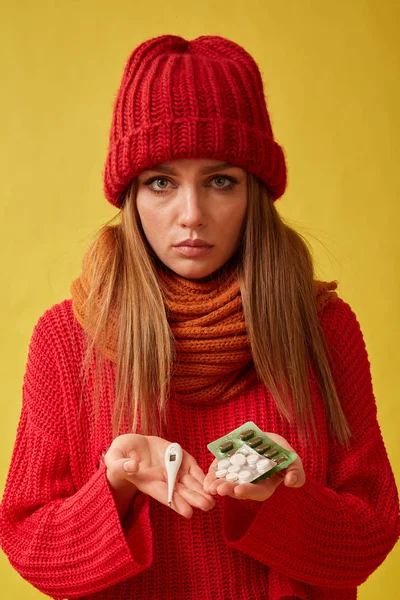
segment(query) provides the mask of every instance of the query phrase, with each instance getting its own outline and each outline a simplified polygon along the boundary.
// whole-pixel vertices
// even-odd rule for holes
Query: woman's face
[[[241,239],[247,206],[247,172],[241,168],[213,159],[181,159],[155,165],[152,169],[143,171],[138,177],[137,208],[145,235],[150,245],[160,260],[169,268],[180,276],[190,279],[200,279],[206,277],[219,269],[232,257]]]

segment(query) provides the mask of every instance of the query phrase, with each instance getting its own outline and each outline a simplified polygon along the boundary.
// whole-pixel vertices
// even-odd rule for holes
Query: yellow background
[[[400,371],[398,350],[400,293],[399,280],[399,108],[400,104],[398,31],[400,12],[398,1],[250,0],[205,1],[197,3],[186,0],[118,1],[98,0],[26,1],[3,3],[0,28],[1,92],[0,98],[1,140],[0,159],[2,284],[1,305],[0,482],[3,489],[20,410],[20,393],[28,344],[34,324],[45,309],[69,295],[69,284],[78,273],[83,252],[98,227],[117,212],[104,200],[101,178],[114,99],[129,52],[144,39],[169,32],[191,38],[206,34],[224,35],[243,45],[256,59],[262,72],[275,135],[285,149],[289,166],[289,187],[278,206],[284,215],[312,240],[320,277],[339,280],[341,296],[353,306],[361,324],[369,351],[381,425],[396,476],[399,482],[400,453],[398,440]],[[360,600],[394,600],[399,597],[398,570],[400,553],[399,546],[360,589]],[[1,554],[0,575],[2,598],[31,600],[45,597],[20,578]]]

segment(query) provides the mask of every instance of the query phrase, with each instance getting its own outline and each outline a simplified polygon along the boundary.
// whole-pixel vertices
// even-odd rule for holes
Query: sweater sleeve
[[[348,304],[339,299],[324,310],[322,326],[330,356],[331,367],[338,395],[352,431],[350,444],[347,448],[332,440],[329,455],[328,477],[326,482],[322,483],[306,472],[306,483],[302,488],[292,489],[280,485],[272,497],[261,504],[247,501],[247,507],[237,499],[226,498],[224,508],[224,534],[229,545],[253,557],[290,578],[313,585],[334,588],[349,588],[358,586],[378,567],[395,544],[399,534],[399,510],[396,486],[377,420],[369,362],[362,334],[357,319]]]
[[[35,328],[30,345],[23,389],[23,404],[13,454],[0,511],[1,545],[11,564],[24,578],[41,591],[54,598],[76,598],[102,590],[134,576],[150,566],[152,554],[152,541],[147,497],[137,494],[133,507],[133,516],[127,529],[123,529],[109,488],[104,465],[100,466],[80,489],[75,489],[69,466],[69,455],[64,433],[63,407],[56,356],[45,324],[49,320],[42,317]]]

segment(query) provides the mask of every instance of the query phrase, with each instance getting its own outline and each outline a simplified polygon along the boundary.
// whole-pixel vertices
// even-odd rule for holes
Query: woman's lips
[[[197,239],[187,239],[174,246],[173,247],[177,253],[183,256],[188,257],[199,257],[203,256],[207,254],[213,249],[212,245],[203,240]]]

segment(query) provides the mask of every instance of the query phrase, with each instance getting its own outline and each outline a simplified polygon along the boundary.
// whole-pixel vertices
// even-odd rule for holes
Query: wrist
[[[116,506],[119,516],[121,520],[125,517],[131,505],[139,490],[134,484],[125,478],[117,475],[116,472],[112,473],[110,469],[106,466],[105,454],[102,454],[101,458],[101,462],[106,468],[106,477],[108,485]]]
[[[120,519],[124,518],[128,511],[134,499],[139,491],[137,487],[134,484],[127,480],[120,480],[116,482],[111,481],[106,471],[106,474],[109,487],[115,503]]]

